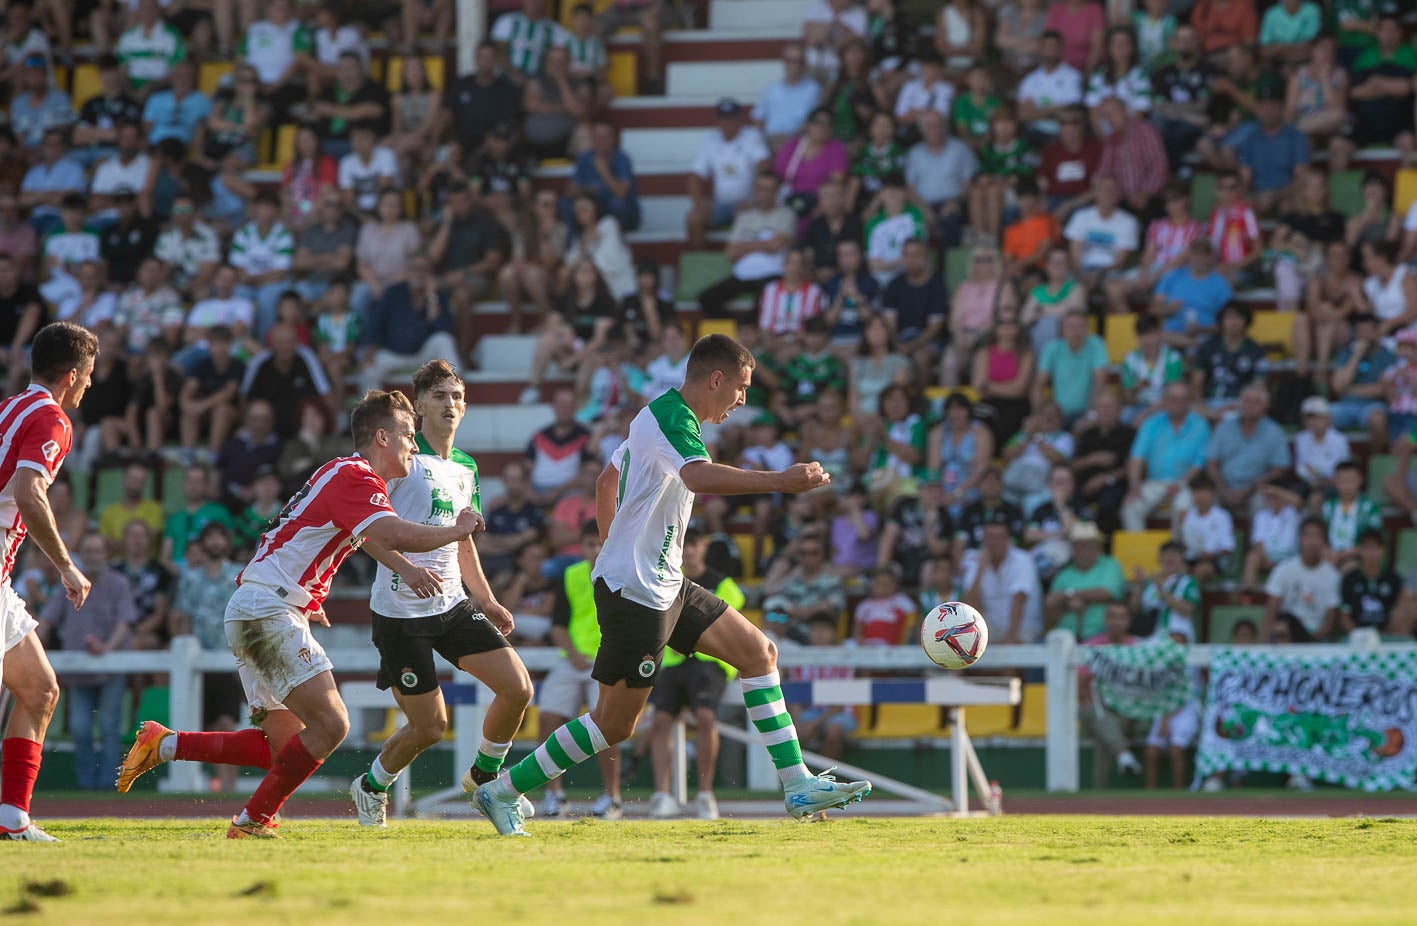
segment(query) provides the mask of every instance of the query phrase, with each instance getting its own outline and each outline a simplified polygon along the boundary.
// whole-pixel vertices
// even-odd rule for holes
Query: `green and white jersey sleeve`
[[[430,526],[451,526],[463,508],[470,507],[480,512],[480,489],[477,466],[472,457],[455,448],[446,461],[434,453],[420,433],[408,477],[388,481],[389,502],[398,516],[406,520]],[[441,614],[468,598],[463,586],[458,557],[458,543],[452,543],[431,552],[403,554],[413,563],[437,573],[442,581],[442,593],[432,598],[420,599],[400,583],[398,576],[381,563],[378,567],[371,593],[371,609],[379,615],[392,618],[413,618]]]
[[[680,469],[688,463],[711,460],[701,436],[700,422],[676,389],[670,389],[639,412],[631,423],[627,440],[615,451],[611,461],[619,472],[616,514],[591,576],[605,581],[608,587],[632,601],[657,610],[669,609],[682,586],[682,537],[690,517],[694,496],[680,477]]]

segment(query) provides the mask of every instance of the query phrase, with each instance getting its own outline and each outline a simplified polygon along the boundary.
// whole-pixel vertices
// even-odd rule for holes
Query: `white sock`
[[[479,752],[493,758],[505,759],[512,745],[511,741],[504,743],[497,743],[483,736],[478,749]]]
[[[170,762],[176,760],[177,734],[164,737],[160,742],[158,752],[158,757],[161,762]]]
[[[386,788],[392,785],[398,777],[399,772],[390,772],[385,769],[378,756],[372,763],[369,772],[372,778],[381,786]]]
[[[0,828],[12,831],[22,830],[28,827],[31,821],[28,813],[13,805],[7,804],[0,804]]]

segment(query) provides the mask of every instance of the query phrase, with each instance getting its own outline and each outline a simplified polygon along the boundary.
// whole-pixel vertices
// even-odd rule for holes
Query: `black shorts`
[[[632,601],[609,589],[603,580],[597,579],[594,585],[594,595],[601,635],[601,641],[592,672],[592,678],[603,684],[613,686],[623,680],[629,688],[648,688],[654,686],[666,644],[684,654],[692,654],[701,635],[728,607],[727,603],[685,577],[678,595],[668,610],[661,611]]]
[[[511,646],[506,639],[470,601],[465,600],[443,614],[412,618],[392,618],[374,613],[372,617],[372,640],[380,655],[380,667],[377,679],[377,687],[383,691],[392,687],[405,696],[424,694],[439,688],[433,656],[434,650],[455,667],[464,656],[488,652]]]
[[[650,698],[656,710],[675,718],[684,709],[697,710],[703,708],[716,711],[727,685],[727,675],[722,666],[715,662],[690,657],[681,663],[664,669],[654,687]]]

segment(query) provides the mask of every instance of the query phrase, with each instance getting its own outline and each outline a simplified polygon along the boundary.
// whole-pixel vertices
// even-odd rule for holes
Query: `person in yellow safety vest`
[[[713,787],[719,748],[717,713],[727,682],[738,673],[728,664],[703,654],[688,656],[666,647],[660,676],[654,686],[650,701],[655,707],[650,734],[655,792],[650,801],[650,817],[663,819],[679,816],[685,811],[671,792],[672,734],[674,722],[686,707],[693,711],[696,727],[697,792],[694,811],[699,819],[715,820],[719,814]],[[738,610],[744,608],[745,594],[732,578],[707,566],[705,559],[709,537],[692,527],[683,534],[683,574]]]
[[[588,520],[581,526],[580,539],[584,559],[568,567],[563,574],[552,615],[551,641],[562,649],[563,660],[550,670],[541,684],[538,702],[540,735],[545,738],[585,708],[593,711],[598,698],[599,686],[591,677],[591,667],[600,644],[601,635],[594,599],[591,568],[601,548],[600,536],[595,520]],[[590,814],[603,819],[619,819],[622,813],[617,750],[604,750],[597,755],[606,791],[592,805]],[[541,814],[550,819],[569,812],[561,779],[557,777],[547,784]]]

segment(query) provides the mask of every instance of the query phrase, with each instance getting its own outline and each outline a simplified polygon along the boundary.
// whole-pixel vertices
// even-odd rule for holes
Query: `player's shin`
[[[164,739],[159,747],[159,757],[164,761],[178,760],[256,768],[268,770],[272,763],[272,748],[264,732],[256,727],[232,732],[179,732]]]
[[[741,679],[744,700],[748,714],[770,755],[781,783],[787,785],[812,776],[804,764],[800,743],[780,686],[780,675],[776,670],[766,675]]]
[[[290,795],[318,769],[323,760],[312,755],[303,742],[300,735],[291,738],[276,756],[273,765],[249,801],[237,822],[253,822],[269,825]]]
[[[508,799],[517,794],[522,794],[540,787],[557,778],[576,765],[608,747],[605,737],[587,712],[555,730],[551,736],[532,753],[499,775],[495,783],[488,786],[497,796]]]

